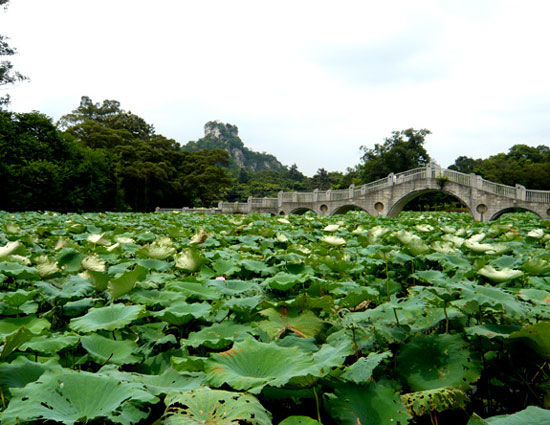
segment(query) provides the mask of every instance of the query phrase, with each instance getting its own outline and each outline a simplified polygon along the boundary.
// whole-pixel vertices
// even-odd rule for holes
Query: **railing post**
[[[279,191],[278,194],[278,206],[279,208],[282,207],[283,201],[283,191]]]
[[[296,192],[293,192],[292,197],[293,202],[298,202],[298,192],[294,191]]]
[[[330,189],[326,191],[326,200],[329,201],[331,200],[331,193],[332,193]]]
[[[392,185],[395,184],[396,180],[395,174],[394,173],[390,173],[387,178],[388,179],[387,183],[388,185]]]
[[[516,193],[515,199],[525,201],[526,199],[526,189],[524,186],[517,184],[515,185]]]
[[[471,177],[470,182],[471,187],[481,190],[482,188],[482,177],[473,173],[470,174]]]
[[[319,189],[317,188],[313,190],[313,202],[318,202],[318,199]]]
[[[361,197],[366,197],[366,192],[367,190],[366,185],[362,185],[360,189],[361,193]]]
[[[349,187],[349,199],[353,199],[354,198],[355,186],[356,185],[352,184]]]
[[[223,201],[219,201],[218,204],[218,209],[222,210],[223,206]]]

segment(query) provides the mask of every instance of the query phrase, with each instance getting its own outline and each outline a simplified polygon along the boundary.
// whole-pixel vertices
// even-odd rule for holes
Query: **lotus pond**
[[[506,214],[497,222],[475,223],[468,214],[402,213],[398,219],[374,218],[358,211],[339,216],[209,216],[174,213],[140,214],[106,214],[0,213],[0,422],[5,425],[65,423],[120,424],[328,424],[373,425],[438,424],[550,425],[550,225],[530,214]]]

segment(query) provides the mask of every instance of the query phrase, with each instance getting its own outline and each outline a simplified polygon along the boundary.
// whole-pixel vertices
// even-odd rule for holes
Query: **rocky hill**
[[[195,151],[207,149],[224,149],[230,154],[230,169],[237,171],[242,168],[248,171],[255,171],[270,170],[281,171],[286,170],[286,167],[278,161],[276,157],[270,154],[253,151],[244,146],[243,142],[238,135],[238,128],[234,125],[222,123],[217,121],[208,121],[204,127],[204,137],[196,141],[191,141],[182,147],[186,151]]]

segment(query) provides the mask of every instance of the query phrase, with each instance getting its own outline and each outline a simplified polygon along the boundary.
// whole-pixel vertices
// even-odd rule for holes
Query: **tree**
[[[363,164],[359,165],[362,182],[370,182],[385,177],[392,172],[396,173],[419,167],[425,166],[430,160],[429,156],[423,145],[425,140],[425,136],[432,133],[428,129],[415,130],[411,128],[401,131],[394,131],[391,138],[386,138],[383,144],[375,144],[374,150],[361,145],[361,149],[364,153],[362,157]]]
[[[480,166],[482,161],[481,159],[475,159],[465,156],[459,156],[451,166],[449,166],[449,169],[457,171],[463,173],[467,174],[474,173],[474,170]]]
[[[7,60],[0,60],[0,87],[6,85],[16,83],[14,82],[25,80],[26,78],[18,72],[14,71],[12,63]],[[17,52],[14,48],[10,47],[5,36],[0,35],[0,57],[12,56]],[[0,98],[0,109],[9,104],[10,98],[9,94]],[[0,6],[4,6],[6,9],[9,0],[0,0]]]

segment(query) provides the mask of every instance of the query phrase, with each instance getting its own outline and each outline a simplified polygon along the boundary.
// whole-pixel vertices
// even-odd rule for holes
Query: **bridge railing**
[[[496,183],[492,182],[482,179],[482,185],[481,189],[489,192],[510,198],[516,199],[516,188],[514,187]]]
[[[414,180],[445,177],[454,182],[462,185],[471,187],[508,198],[524,200],[530,202],[550,203],[550,191],[527,190],[521,186],[514,187],[492,182],[472,174],[467,174],[433,165],[428,165],[392,175],[357,187],[351,187],[347,189],[307,192],[279,192],[278,198],[249,198],[248,203],[236,203],[220,202],[219,209],[223,208],[224,212],[233,212],[240,213],[249,212],[253,209],[276,209],[283,203],[303,203],[339,201],[364,198],[370,192],[380,190],[386,187]]]
[[[526,201],[533,202],[535,202],[550,203],[550,191],[528,190],[526,190]]]
[[[472,185],[472,182],[471,175],[448,169],[442,169],[442,175],[448,178],[449,180],[463,185],[470,186]]]

